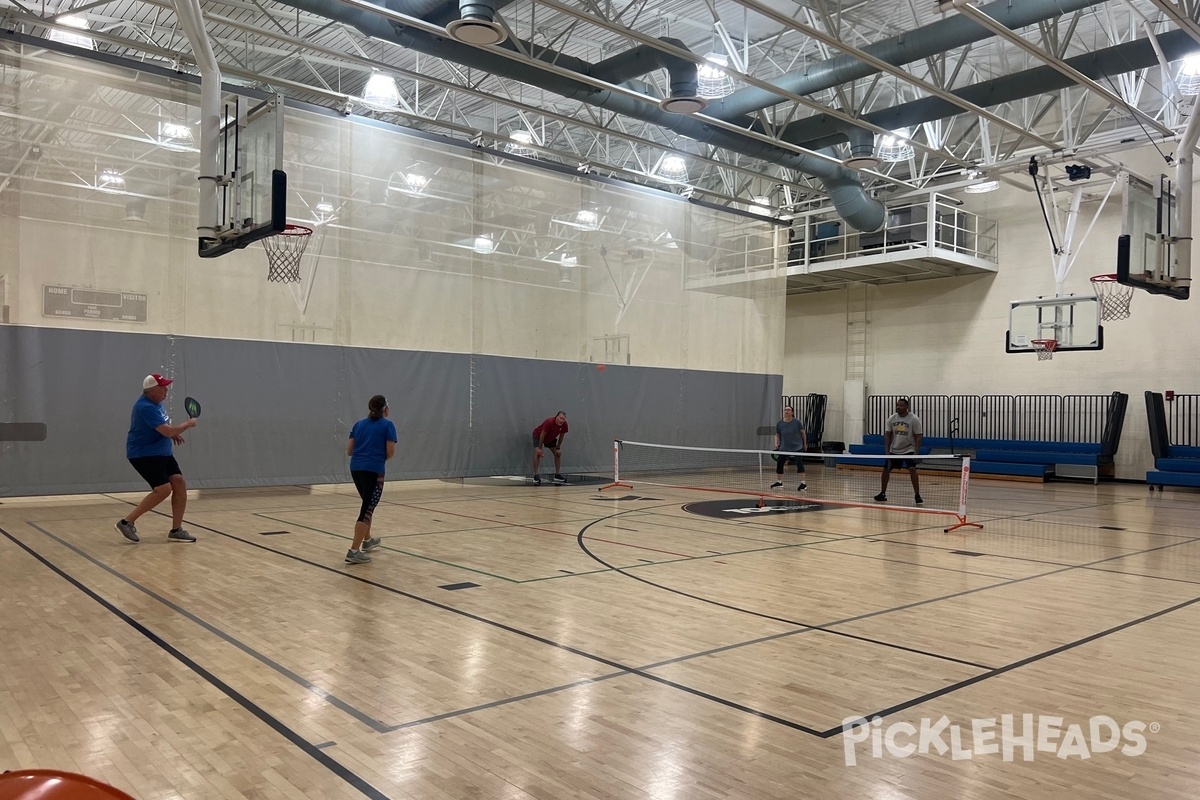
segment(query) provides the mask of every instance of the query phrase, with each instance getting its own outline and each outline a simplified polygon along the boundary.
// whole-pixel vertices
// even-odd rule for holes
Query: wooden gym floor
[[[142,544],[125,544],[112,525],[139,495],[4,499],[0,515],[0,769],[57,768],[90,774],[141,798],[547,798],[1175,798],[1200,796],[1200,531],[1200,494],[1153,495],[1139,485],[1017,484],[975,481],[972,514],[986,529],[943,535],[945,518],[868,509],[839,509],[716,520],[681,510],[697,494],[636,487],[619,500],[586,487],[484,486],[430,481],[388,484],[374,527],[385,543],[369,566],[341,562],[358,505],[351,486],[194,493],[186,516],[198,544],[167,543],[165,518],[141,519]],[[898,747],[945,715],[963,741],[904,757],[843,736],[843,719],[873,715]],[[1008,714],[1053,726],[1046,749],[989,754],[971,728]],[[1144,752],[1091,746],[1090,720],[1143,725]],[[1087,738],[1083,752],[1063,748],[1071,724]]]

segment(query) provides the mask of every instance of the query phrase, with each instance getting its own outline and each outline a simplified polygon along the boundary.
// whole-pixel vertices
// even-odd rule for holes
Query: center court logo
[[[746,520],[786,514],[820,510],[822,505],[801,500],[768,500],[760,507],[757,500],[722,500],[695,502],[684,504],[683,511],[715,519],[730,520]]]
[[[1037,753],[1045,753],[1064,760],[1073,757],[1088,761],[1092,756],[1117,751],[1128,757],[1141,756],[1147,748],[1146,732],[1158,733],[1158,724],[1129,721],[1122,725],[1109,716],[1094,716],[1084,722],[1065,723],[1064,717],[1027,714],[1017,717],[1008,713],[998,718],[973,719],[965,726],[952,722],[944,715],[937,720],[921,719],[919,726],[906,722],[897,722],[884,726],[881,718],[864,719],[860,717],[846,718],[842,724],[845,765],[856,766],[859,756],[906,758],[918,754],[950,755],[953,760],[969,760],[979,757],[1000,755],[1003,761],[1033,761]]]

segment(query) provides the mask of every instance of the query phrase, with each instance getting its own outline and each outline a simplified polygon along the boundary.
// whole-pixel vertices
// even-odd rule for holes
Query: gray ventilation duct
[[[1049,66],[1032,69],[955,90],[955,96],[984,107],[991,107],[1076,85],[1069,77]],[[1093,80],[1154,66],[1159,60],[1149,39],[1139,39],[1067,59],[1067,64]],[[939,97],[931,96],[864,115],[863,119],[872,124],[892,130],[950,117],[964,113],[961,108]],[[848,126],[842,120],[826,115],[816,115],[788,125],[781,134],[786,140],[811,149],[821,149],[850,139],[853,147],[855,132],[870,133],[865,129]],[[1173,30],[1156,37],[1167,61],[1174,61],[1200,49],[1200,45],[1185,31]]]
[[[492,0],[460,0],[459,6],[460,18],[446,24],[447,33],[455,40],[469,44],[489,46],[498,44],[508,38],[504,27],[494,21],[495,6]]]
[[[595,64],[590,69],[591,77],[617,85],[623,84],[660,68],[667,69],[670,77],[670,95],[658,103],[661,109],[670,113],[683,114],[697,113],[707,108],[708,102],[698,95],[698,67],[695,63],[649,45],[639,45]],[[678,49],[689,50],[685,43],[677,39],[663,37],[659,40]]]
[[[447,27],[453,22],[463,18],[462,0],[392,0],[385,0],[381,5],[396,11],[420,18],[438,26]],[[494,21],[494,16],[497,11],[510,4],[514,0],[486,0],[492,14],[487,18]]]
[[[714,127],[688,116],[666,112],[641,100],[595,87],[580,80],[546,71],[533,64],[517,61],[480,49],[393,23],[377,14],[344,5],[336,0],[285,0],[291,6],[350,25],[366,35],[393,42],[408,48],[544,89],[551,92],[666,128],[693,139],[811,175],[822,181],[838,213],[854,228],[864,231],[878,230],[884,222],[884,209],[881,203],[867,196],[855,172],[816,156],[801,154],[734,132]],[[593,75],[594,66],[578,58],[521,42],[536,59],[589,77]],[[517,46],[509,39],[498,46],[515,51]]]
[[[399,12],[429,20],[437,19],[439,24],[445,25],[449,21],[460,18],[459,0],[383,0],[380,5]],[[505,2],[495,4],[499,7],[513,0],[505,0]]]
[[[861,50],[891,65],[902,65],[940,54],[992,36],[991,32],[966,17],[956,14],[924,27],[874,43]],[[850,55],[840,55],[811,66],[804,71],[789,74],[772,81],[773,85],[792,94],[808,95],[879,73],[877,68]],[[1100,4],[1106,0],[999,0],[990,4],[981,6],[980,10],[1010,29],[1015,30],[1074,11]],[[761,109],[787,101],[786,97],[758,87],[746,87],[711,105],[707,113],[724,120],[732,120]]]
[[[874,133],[867,129],[839,120],[841,127],[850,146],[850,157],[843,162],[847,166],[855,170],[872,169],[879,165],[880,159],[875,155],[874,138]]]

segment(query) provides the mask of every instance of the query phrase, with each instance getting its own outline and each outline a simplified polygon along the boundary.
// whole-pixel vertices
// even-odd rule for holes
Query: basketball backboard
[[[1097,296],[1069,296],[1013,301],[1010,306],[1010,320],[1006,338],[1006,353],[1036,352],[1033,341],[1051,339],[1057,341],[1057,351],[1094,350],[1103,349],[1103,329],[1101,325],[1101,309]]]
[[[220,173],[217,204],[217,237],[199,237],[199,256],[206,258],[220,256],[282,231],[286,224],[287,177],[283,169],[284,106],[282,97],[277,95],[265,100],[258,100],[238,95],[225,97],[222,109],[222,124],[219,132],[218,169]]]
[[[1177,206],[1170,182],[1162,175],[1157,186],[1127,175],[1123,191],[1122,232],[1117,241],[1116,271],[1118,283],[1142,289],[1153,294],[1161,294],[1178,299],[1187,299],[1189,292],[1188,284],[1177,284],[1175,279],[1176,263],[1176,250],[1173,239],[1178,228]]]

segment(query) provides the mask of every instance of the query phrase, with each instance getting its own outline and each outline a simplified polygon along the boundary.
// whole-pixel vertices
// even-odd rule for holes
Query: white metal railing
[[[721,236],[714,236],[712,242],[691,255],[685,262],[685,276],[687,280],[722,278],[735,278],[739,276],[761,277],[765,274],[771,274],[784,264],[786,257],[786,229],[775,225],[765,228],[759,223],[747,229],[722,232]]]
[[[865,233],[850,230],[830,208],[806,212],[796,218],[788,240],[787,267],[892,253],[898,256],[913,255],[916,250],[955,254],[994,263],[998,262],[998,226],[996,222],[964,210],[957,202],[937,193],[931,193],[927,199],[917,202],[888,206],[885,225],[880,231]]]

